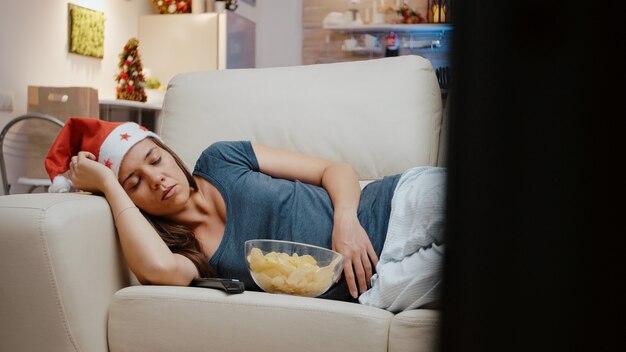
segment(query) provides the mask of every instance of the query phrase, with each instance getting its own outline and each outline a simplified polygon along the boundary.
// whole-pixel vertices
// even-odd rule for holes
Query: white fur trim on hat
[[[108,134],[101,146],[98,157],[98,162],[103,164],[111,169],[117,178],[119,175],[119,170],[121,162],[126,154],[135,144],[148,137],[152,137],[161,140],[156,134],[133,122],[129,122],[127,123],[121,124]]]

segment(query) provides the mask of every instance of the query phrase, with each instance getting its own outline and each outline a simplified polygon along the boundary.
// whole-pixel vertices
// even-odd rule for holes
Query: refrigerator
[[[255,22],[230,11],[225,11],[220,13],[144,15],[140,17],[138,34],[139,44],[139,51],[144,69],[149,69],[151,75],[159,79],[162,85],[166,85],[172,77],[179,73],[186,72],[218,69],[255,68]]]

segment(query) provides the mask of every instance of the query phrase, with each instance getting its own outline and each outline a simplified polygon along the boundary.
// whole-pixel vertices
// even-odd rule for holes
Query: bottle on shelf
[[[350,0],[349,3],[349,11],[351,12],[352,16],[352,20],[353,22],[357,21],[358,17],[359,9],[359,0]]]
[[[385,57],[399,56],[399,42],[397,37],[395,33],[394,32],[390,32],[385,38],[386,47],[385,50]]]

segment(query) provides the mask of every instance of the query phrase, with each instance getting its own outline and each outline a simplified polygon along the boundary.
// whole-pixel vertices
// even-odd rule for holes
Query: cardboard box
[[[67,120],[70,117],[75,116],[99,118],[98,90],[88,87],[56,87],[28,86],[27,112],[32,113],[39,113],[51,115],[63,121]]]
[[[97,89],[86,87],[56,87],[28,86],[27,107],[27,113],[37,113],[50,115],[62,121],[66,121],[70,117],[78,116],[83,117],[99,118],[99,102]],[[35,178],[48,178],[43,161],[50,146],[61,128],[46,121],[34,120],[26,122],[20,129],[27,141],[26,156],[26,177]]]

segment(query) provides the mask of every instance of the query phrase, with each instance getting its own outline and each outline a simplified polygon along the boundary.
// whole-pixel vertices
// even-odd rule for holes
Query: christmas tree
[[[117,83],[117,99],[145,102],[148,99],[144,90],[145,84],[145,79],[143,73],[143,69],[138,50],[139,41],[135,38],[131,38],[124,47],[123,51],[119,55],[120,61],[118,65],[120,72],[115,79]]]

